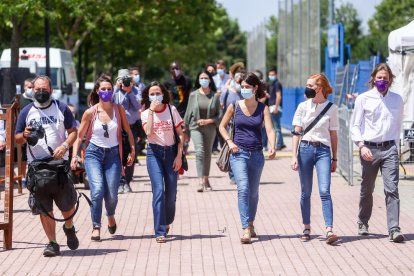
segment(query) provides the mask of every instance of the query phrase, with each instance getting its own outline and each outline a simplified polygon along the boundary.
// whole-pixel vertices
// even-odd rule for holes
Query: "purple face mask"
[[[389,85],[389,81],[385,80],[377,80],[379,81],[375,81],[375,86],[377,87],[378,91],[383,92],[387,89]]]
[[[113,95],[113,91],[98,91],[98,95],[103,102],[107,102],[111,100]]]

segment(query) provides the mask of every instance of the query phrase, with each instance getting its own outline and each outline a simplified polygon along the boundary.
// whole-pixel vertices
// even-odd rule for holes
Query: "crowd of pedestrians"
[[[260,180],[265,161],[264,150],[272,160],[278,151],[286,148],[281,131],[283,88],[274,67],[268,70],[265,78],[260,71],[247,72],[241,62],[232,65],[227,74],[225,61],[219,60],[199,72],[193,86],[177,61],[171,62],[169,71],[172,78],[163,83],[154,80],[146,86],[142,81],[138,67],[120,69],[113,84],[111,76],[103,75],[98,78],[88,97],[89,108],[84,112],[80,125],[76,121],[70,107],[52,98],[52,86],[49,78],[42,76],[27,81],[21,105],[25,105],[18,117],[15,136],[18,144],[26,144],[29,169],[41,161],[50,164],[52,160],[61,160],[65,168],[76,169],[79,165],[78,151],[83,147],[85,152],[83,162],[89,182],[91,202],[91,241],[101,241],[102,209],[105,203],[108,232],[113,235],[118,227],[115,219],[118,194],[132,191],[131,186],[137,154],[145,149],[147,170],[151,184],[155,240],[159,243],[164,243],[175,217],[177,183],[189,141],[193,141],[198,182],[197,192],[205,192],[213,189],[209,181],[212,154],[226,143],[230,150],[229,165],[229,183],[237,185],[238,205],[242,231],[240,243],[247,244],[257,235],[254,225],[258,207]],[[363,169],[358,220],[358,234],[367,235],[372,208],[372,195],[378,170],[382,172],[386,197],[388,229],[391,241],[400,242],[405,239],[399,227],[398,154],[396,143],[402,126],[403,103],[399,95],[388,90],[394,77],[386,64],[379,64],[372,74],[370,82],[372,89],[357,98],[351,125],[352,139],[360,149],[361,163]],[[325,223],[326,243],[333,244],[339,239],[333,230],[333,204],[330,191],[331,173],[336,171],[337,153],[338,107],[327,100],[333,89],[324,75],[318,73],[308,77],[304,94],[306,98],[297,108],[292,123],[292,170],[297,171],[301,186],[300,205],[303,227],[302,241],[311,240],[311,200],[313,173],[315,167]],[[44,256],[54,256],[60,253],[56,240],[53,201],[62,213],[65,222],[63,227],[69,249],[77,249],[79,244],[73,222],[77,194],[69,180],[58,174],[56,181],[64,188],[51,190],[39,185],[37,171],[27,181],[36,186],[34,194],[43,228],[49,241],[44,252]],[[4,129],[0,126],[0,149],[4,147]],[[130,152],[124,153],[124,135],[130,146]],[[73,144],[72,157],[69,164],[69,149]]]

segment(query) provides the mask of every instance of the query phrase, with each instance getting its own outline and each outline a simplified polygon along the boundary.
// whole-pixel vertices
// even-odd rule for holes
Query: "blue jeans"
[[[173,170],[173,162],[176,156],[176,146],[162,146],[154,144],[148,144],[147,149],[147,155],[146,159],[147,163],[147,168],[151,183],[153,197],[152,201],[154,224],[155,236],[166,236],[166,226],[170,224],[174,221],[176,205],[177,181],[178,173]]]
[[[281,126],[280,119],[283,113],[279,112],[277,114],[271,113],[272,122],[276,133],[276,137],[277,141],[276,148],[279,149],[284,145],[282,132],[281,130]]]
[[[120,159],[118,146],[110,148],[102,148],[90,143],[87,148],[85,154],[85,168],[89,182],[91,199],[93,204],[91,208],[91,214],[93,227],[101,227],[102,207],[102,201],[105,200],[106,216],[113,216],[118,202],[118,190],[121,174],[122,165]]]
[[[256,215],[259,197],[259,185],[264,163],[264,156],[262,150],[251,151],[247,150],[239,149],[239,152],[230,155],[230,164],[236,181],[238,192],[238,205],[242,228],[246,228],[249,226],[249,222],[253,222]]]
[[[303,224],[310,224],[310,220],[311,204],[310,199],[312,191],[313,171],[314,167],[316,167],[318,182],[319,192],[322,203],[322,209],[326,227],[333,227],[333,206],[330,192],[331,176],[331,152],[330,147],[323,145],[317,146],[301,143],[299,151],[298,160],[299,173],[301,185],[301,198],[300,202],[302,215]]]

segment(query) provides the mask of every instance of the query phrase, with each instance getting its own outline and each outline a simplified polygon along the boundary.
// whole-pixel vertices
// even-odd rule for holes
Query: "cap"
[[[127,69],[122,69],[118,70],[118,75],[116,79],[117,80],[121,79],[126,76],[129,76],[129,70]]]

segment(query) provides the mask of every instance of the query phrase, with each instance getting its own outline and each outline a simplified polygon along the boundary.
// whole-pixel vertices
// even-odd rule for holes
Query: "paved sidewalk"
[[[374,196],[374,208],[369,230],[375,233],[367,237],[357,237],[356,217],[358,208],[359,186],[349,187],[340,175],[335,174],[332,178],[332,192],[334,207],[334,230],[342,238],[334,247],[324,243],[324,226],[320,201],[316,184],[312,198],[312,240],[304,244],[297,237],[302,231],[299,197],[300,192],[298,175],[290,170],[289,151],[283,151],[278,160],[267,160],[261,180],[260,198],[256,224],[258,236],[251,245],[240,245],[241,228],[237,207],[236,185],[230,185],[227,176],[212,163],[211,180],[212,192],[196,193],[197,182],[194,158],[189,161],[190,170],[179,181],[176,218],[171,230],[171,235],[167,243],[158,245],[153,237],[153,227],[150,186],[144,159],[136,169],[132,193],[120,195],[116,217],[118,224],[117,234],[111,236],[105,227],[102,232],[102,242],[90,241],[91,229],[90,214],[86,202],[82,200],[80,210],[74,219],[81,245],[77,251],[71,251],[65,244],[65,236],[59,223],[57,229],[58,241],[61,245],[62,256],[47,259],[41,255],[46,241],[38,217],[31,216],[27,206],[28,193],[15,197],[13,250],[0,252],[0,275],[140,275],[144,274],[201,275],[298,275],[388,275],[413,274],[414,230],[414,181],[402,181],[400,191],[402,198],[401,227],[408,241],[401,244],[389,243],[386,226],[384,198],[380,180]],[[2,213],[3,203],[1,199],[0,208]],[[284,141],[289,146],[290,141]],[[0,243],[3,237],[1,232]]]

